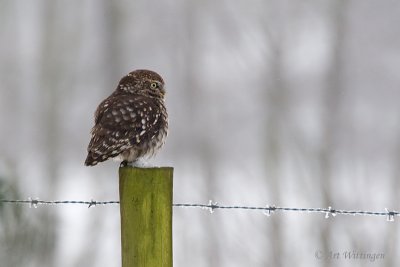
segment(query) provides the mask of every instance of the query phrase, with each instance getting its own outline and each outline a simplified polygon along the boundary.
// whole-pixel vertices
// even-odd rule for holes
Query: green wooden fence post
[[[169,167],[155,168],[137,168],[128,166],[119,168],[120,211],[121,215],[121,235],[122,267],[172,267],[172,199],[173,177],[173,168]]]

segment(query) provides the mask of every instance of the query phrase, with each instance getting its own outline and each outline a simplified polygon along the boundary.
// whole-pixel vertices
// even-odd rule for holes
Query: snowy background
[[[207,203],[211,199],[223,205],[310,207],[383,211],[400,209],[400,1],[346,0],[327,1],[309,0],[200,1],[190,0],[141,1],[73,0],[0,0],[0,198],[15,199],[39,198],[45,200],[118,200],[117,162],[109,162],[90,168],[83,166],[95,107],[115,89],[120,78],[134,69],[147,68],[160,72],[167,84],[167,105],[170,116],[170,133],[165,147],[152,163],[174,167],[174,203]],[[341,216],[325,219],[323,214],[277,213],[269,217],[258,211],[232,211],[218,210],[211,214],[204,210],[174,208],[174,266],[400,266],[399,221],[389,222],[383,217],[363,217]],[[94,266],[99,267],[120,266],[120,244],[119,205],[92,207],[74,205],[29,207],[4,204],[0,206],[0,265],[7,267],[57,266],[62,267]],[[345,252],[384,253],[384,260],[320,260],[315,257],[316,252],[326,255]]]

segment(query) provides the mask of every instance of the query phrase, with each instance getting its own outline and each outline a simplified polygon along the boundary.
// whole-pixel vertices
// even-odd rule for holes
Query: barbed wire
[[[74,200],[63,200],[47,201],[36,199],[28,198],[28,200],[16,200],[0,199],[0,203],[22,204],[28,204],[32,207],[36,208],[40,205],[48,205],[69,204],[75,204],[88,205],[88,208],[99,205],[118,204],[121,202],[117,201],[98,201],[92,200],[88,201]]]
[[[211,213],[218,209],[225,210],[251,210],[262,211],[265,215],[270,216],[275,212],[290,212],[313,213],[321,213],[325,215],[325,218],[334,217],[338,215],[367,216],[385,216],[388,221],[394,221],[396,216],[400,216],[400,212],[385,208],[385,211],[380,212],[361,210],[353,210],[333,209],[332,207],[324,208],[304,208],[288,207],[270,206],[268,205],[264,207],[250,206],[231,206],[221,205],[211,200],[207,204],[189,203],[176,203],[172,204],[173,207],[182,208],[198,208],[207,210]],[[120,201],[98,201],[92,200],[88,201],[74,200],[61,200],[49,201],[29,198],[26,200],[16,200],[0,199],[0,203],[19,204],[29,204],[31,207],[36,208],[40,205],[49,205],[72,204],[87,205],[88,208],[100,205],[120,204]]]

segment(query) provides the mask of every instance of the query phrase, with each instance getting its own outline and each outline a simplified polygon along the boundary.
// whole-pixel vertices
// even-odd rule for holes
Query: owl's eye
[[[156,82],[152,82],[150,85],[151,88],[154,89],[158,87],[158,84]]]

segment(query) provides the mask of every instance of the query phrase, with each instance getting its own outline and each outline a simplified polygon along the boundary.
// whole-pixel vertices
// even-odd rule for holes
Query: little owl
[[[95,113],[95,124],[91,131],[91,138],[88,148],[88,154],[84,164],[88,166],[93,166],[110,158],[122,161],[121,166],[131,164],[135,165],[143,159],[147,159],[155,154],[164,145],[168,130],[168,115],[164,103],[165,90],[164,87],[164,82],[161,76],[154,72],[149,70],[134,70],[121,79],[115,91],[108,97],[100,103]]]

